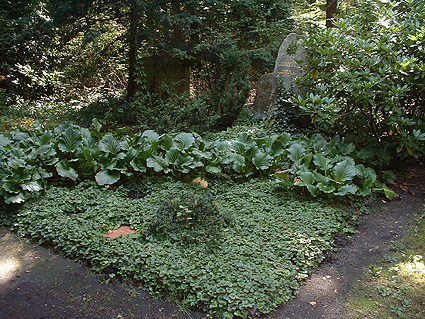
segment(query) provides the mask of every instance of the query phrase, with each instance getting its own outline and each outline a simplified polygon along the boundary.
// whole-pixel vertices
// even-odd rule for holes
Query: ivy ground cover
[[[308,274],[324,257],[324,252],[332,249],[334,233],[350,232],[350,219],[353,215],[319,198],[313,199],[286,193],[283,188],[267,178],[256,178],[242,181],[208,180],[209,186],[204,188],[187,181],[177,181],[168,177],[150,177],[116,187],[106,186],[102,187],[91,181],[66,187],[56,186],[48,188],[43,196],[36,196],[29,199],[19,207],[14,226],[20,234],[53,246],[57,251],[88,264],[97,271],[107,271],[112,275],[139,282],[154,294],[164,294],[189,306],[200,307],[214,317],[229,318],[269,312],[292,297]],[[105,237],[105,232],[126,225],[137,231],[124,237],[113,238]]]

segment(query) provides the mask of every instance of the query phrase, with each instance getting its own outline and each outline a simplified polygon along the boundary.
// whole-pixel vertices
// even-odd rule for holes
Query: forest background
[[[389,200],[397,196],[386,184],[396,182],[405,163],[421,159],[425,149],[425,45],[425,4],[421,0],[380,1],[362,0],[341,2],[332,27],[325,28],[326,3],[293,1],[70,1],[2,0],[0,15],[0,113],[1,117],[0,158],[2,222],[27,236],[49,244],[97,270],[142,281],[153,293],[166,292],[192,306],[198,306],[213,315],[245,317],[252,312],[267,313],[293,296],[299,285],[332,247],[334,234],[348,234],[364,210],[361,201],[381,191]],[[261,122],[254,122],[248,102],[259,77],[273,69],[277,51],[285,36],[294,31],[307,37],[301,42],[307,53],[301,65],[306,74],[294,82],[307,90],[296,96],[291,89],[279,88],[272,114]],[[108,241],[102,234],[128,224],[138,232],[118,242]],[[179,256],[187,267],[176,269],[168,255]],[[347,210],[326,201],[338,197]],[[252,278],[241,282],[238,288],[232,285],[241,278]],[[234,264],[246,265],[243,274]],[[138,250],[121,254],[136,244]],[[211,273],[208,283],[201,273]]]

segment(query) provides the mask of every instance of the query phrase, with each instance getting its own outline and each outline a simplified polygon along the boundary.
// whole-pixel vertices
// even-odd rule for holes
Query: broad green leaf
[[[7,182],[3,184],[2,187],[5,190],[9,193],[12,193],[17,194],[21,191],[14,185],[16,184],[12,183]]]
[[[389,188],[388,187],[387,185],[383,184],[382,183],[382,188],[386,197],[390,200],[395,199],[393,198],[399,197],[399,195]]]
[[[306,151],[303,145],[301,144],[295,143],[291,145],[288,150],[289,153],[288,156],[291,161],[296,162],[302,159],[304,156],[306,152]]]
[[[170,150],[174,143],[173,142],[173,138],[168,135],[163,135],[161,138],[161,140],[159,146],[164,150]]]
[[[329,185],[319,182],[317,185],[317,187],[320,191],[328,194],[333,192],[335,191],[335,187],[333,185]]]
[[[346,159],[336,164],[333,170],[333,174],[336,181],[341,182],[349,181],[353,179],[357,174],[357,170],[355,166],[350,160]]]
[[[302,182],[303,186],[315,183],[314,174],[310,172],[303,172],[299,174],[299,176]]]
[[[391,182],[395,182],[397,180],[397,176],[393,171],[389,170],[388,171],[384,171],[382,177],[384,180],[391,183]]]
[[[69,128],[73,128],[74,125],[73,124],[69,122],[64,122],[66,123],[63,123],[59,125],[54,129],[54,133],[56,133],[58,135],[62,134],[64,132]]]
[[[176,145],[175,146],[180,150],[187,150],[195,143],[195,139],[193,135],[189,133],[179,133],[173,140],[173,141]]]
[[[97,118],[93,118],[92,121],[92,125],[96,131],[100,132],[101,128],[102,128],[102,124],[99,122]]]
[[[307,154],[309,155],[304,155],[304,164],[307,166],[305,167],[309,167],[311,162],[313,158],[313,154]]]
[[[332,179],[329,177],[321,174],[317,172],[314,172],[314,177],[317,182],[320,182],[326,185],[326,184],[330,184],[329,183]]]
[[[258,170],[265,170],[270,168],[272,164],[273,158],[269,155],[267,153],[261,152],[257,152],[253,159],[252,158],[252,162]]]
[[[348,144],[342,144],[340,148],[340,150],[341,154],[346,155],[348,155],[352,153],[355,149],[355,145],[352,143]]]
[[[249,149],[249,146],[242,142],[238,141],[232,141],[231,145],[231,149],[235,152],[239,154],[245,154],[246,150]]]
[[[321,154],[315,154],[313,158],[313,163],[319,168],[326,173],[331,167],[331,160],[327,158]]]
[[[308,187],[307,188],[311,195],[315,197],[319,195],[320,193],[319,189],[315,186],[310,184],[306,186]]]
[[[360,188],[358,189],[356,194],[359,196],[370,196],[372,193],[372,189],[369,187],[361,189]]]
[[[8,204],[14,203],[15,204],[20,204],[24,202],[25,200],[24,194],[20,193],[16,195],[4,194],[5,203]]]
[[[338,191],[334,193],[335,195],[340,196],[345,196],[348,194],[356,194],[358,187],[353,184],[347,184],[349,185],[344,185],[338,188]]]
[[[109,185],[113,184],[119,180],[121,175],[119,171],[113,170],[101,170],[103,171],[99,171],[95,176],[95,179],[98,185],[102,186],[105,185]]]
[[[140,163],[141,162],[137,162],[133,160],[130,163],[131,166],[135,171],[140,172],[144,172],[142,173],[146,172],[146,166]]]
[[[11,136],[14,142],[20,143],[22,141],[28,141],[29,137],[29,134],[18,129],[14,129],[16,130],[11,131]]]
[[[176,161],[176,166],[181,167],[186,166],[190,166],[193,162],[193,157],[189,156],[187,156],[179,155]]]
[[[170,164],[171,164],[175,165],[180,155],[181,154],[179,150],[175,148],[170,148],[172,149],[168,150],[165,156],[166,161]]]
[[[207,166],[206,169],[206,171],[213,174],[217,174],[221,173],[222,170],[221,167],[217,166]]]
[[[239,133],[237,137],[237,141],[239,141],[243,143],[244,144],[251,144],[253,141],[251,137],[248,133],[244,132],[243,133]]]
[[[191,159],[190,163],[186,164],[189,168],[194,169],[199,167],[203,167],[205,165],[200,161],[194,160],[192,157],[192,161]]]
[[[78,147],[82,144],[82,137],[79,130],[69,127],[61,134],[59,140],[58,147],[61,151],[65,153],[68,152],[72,152],[76,151]]]
[[[68,162],[66,160],[62,160],[56,164],[56,169],[59,175],[66,178],[70,178],[70,179],[74,180],[78,179],[78,174],[73,168],[69,166]]]
[[[160,136],[155,132],[151,130],[147,130],[142,134],[142,138],[144,138],[151,144],[155,142],[158,142]]]
[[[204,152],[199,150],[195,148],[194,148],[191,153],[197,158],[200,159],[211,159],[212,154],[210,153],[212,152]]]
[[[80,132],[83,140],[92,138],[91,131],[89,129],[85,128],[80,128]]]
[[[289,173],[284,173],[286,174],[275,174],[276,183],[277,183],[282,186],[286,189],[290,189],[293,185],[293,180],[289,175]]]
[[[147,167],[153,168],[156,171],[154,172],[159,172],[163,171],[166,173],[170,172],[170,169],[169,169],[167,160],[159,156],[154,155],[154,156],[151,157],[147,159]]]
[[[121,149],[120,141],[114,136],[107,134],[99,141],[99,148],[104,152],[114,154],[118,154],[118,153]]]
[[[219,142],[214,145],[216,150],[220,153],[224,153],[227,152],[230,147],[230,146],[229,142],[225,141],[221,141]]]
[[[49,172],[43,168],[42,167],[38,167],[37,170],[40,176],[45,179],[48,178],[52,177],[54,175],[50,172]]]
[[[4,134],[0,134],[0,146],[3,147],[10,144],[13,141],[11,140],[3,135]]]
[[[140,152],[140,151],[135,149],[132,147],[130,147],[125,155],[125,159],[127,163],[129,163],[133,160],[139,156]]]
[[[228,160],[224,163],[234,163],[238,165],[243,166],[245,165],[245,159],[242,155],[231,152],[229,152],[228,155]]]
[[[52,139],[52,132],[50,131],[45,131],[42,136],[38,139],[38,141],[40,145],[47,145]]]
[[[358,172],[358,176],[363,179],[363,183],[362,183],[364,188],[369,188],[374,185],[375,182],[377,178],[377,176],[374,170],[373,169],[368,167],[369,168],[364,167],[364,165],[360,164],[355,166]]]
[[[315,142],[312,146],[314,152],[319,153],[326,152],[328,146],[328,142],[322,137],[322,138]]]
[[[31,192],[37,192],[41,190],[42,188],[42,187],[39,183],[35,181],[32,181],[27,183],[21,184],[22,189]]]

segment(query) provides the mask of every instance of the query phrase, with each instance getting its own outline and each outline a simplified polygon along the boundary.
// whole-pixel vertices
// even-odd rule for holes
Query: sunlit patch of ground
[[[358,318],[382,319],[399,318],[425,318],[425,264],[424,260],[425,252],[425,221],[423,217],[414,227],[410,235],[405,238],[395,246],[394,253],[386,256],[378,263],[369,266],[369,272],[359,279],[354,288],[354,294],[350,297],[347,305],[348,313],[347,317],[355,319]]]

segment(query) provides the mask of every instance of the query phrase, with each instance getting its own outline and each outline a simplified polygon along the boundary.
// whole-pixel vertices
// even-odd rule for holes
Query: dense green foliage
[[[18,232],[42,243],[47,243],[68,256],[89,264],[97,271],[105,271],[138,281],[153,293],[166,293],[169,297],[181,300],[185,305],[201,307],[212,315],[227,318],[238,316],[246,317],[251,313],[267,313],[292,297],[311,269],[324,258],[324,252],[332,249],[333,236],[336,232],[345,233],[351,230],[350,221],[353,215],[331,205],[325,201],[298,198],[282,192],[274,183],[266,179],[257,178],[243,182],[220,181],[211,179],[206,189],[186,183],[165,179],[149,178],[125,187],[121,186],[113,190],[99,187],[92,182],[84,182],[75,187],[51,187],[44,196],[27,201],[20,209],[15,227]],[[178,222],[178,227],[197,233],[196,241],[189,241],[174,230],[158,237],[158,232],[152,232],[152,225],[171,227],[167,219],[157,217],[160,210],[175,211],[166,203],[176,194],[189,199],[184,206],[189,210],[194,198],[207,198],[202,208],[218,212],[215,216],[223,216],[220,227],[216,228],[215,240],[211,242],[211,237],[200,236],[199,228],[189,228]],[[102,236],[109,230],[118,228],[122,225],[130,225],[137,233],[113,239]],[[181,217],[188,217],[185,211]],[[208,211],[198,211],[204,215]]]
[[[206,141],[196,134],[189,133],[159,134],[150,130],[129,135],[123,135],[129,128],[102,133],[100,123],[94,119],[92,130],[74,125],[68,122],[60,125],[52,131],[37,127],[30,131],[16,130],[0,135],[0,157],[1,191],[6,203],[22,203],[28,195],[44,190],[47,182],[51,178],[72,181],[95,179],[100,186],[114,184],[124,177],[136,177],[167,174],[182,178],[187,175],[215,175],[225,177],[243,177],[273,174],[276,170],[277,181],[288,189],[293,187],[306,188],[314,196],[324,193],[330,196],[344,196],[350,194],[362,196],[371,195],[371,187],[376,186],[376,174],[373,169],[357,163],[349,154],[355,154],[355,145],[342,142],[338,137],[329,140],[320,135],[315,135],[310,138],[294,137],[286,133],[279,135],[269,135],[262,138],[253,138],[249,133],[240,133],[236,139]],[[391,197],[391,192],[385,187],[387,197]]]
[[[363,149],[364,161],[382,166],[395,158],[403,159],[409,156],[417,157],[423,154],[425,137],[424,112],[425,91],[424,82],[425,54],[423,45],[425,30],[425,5],[422,1],[404,0],[377,6],[375,1],[363,1],[335,22],[336,28],[320,30],[309,35],[303,43],[307,51],[307,59],[304,66],[307,73],[300,81],[300,85],[306,85],[310,88],[307,94],[290,98],[288,102],[298,106],[309,114],[317,128],[330,134],[339,134]]]
[[[0,29],[2,35],[0,41],[0,53],[1,57],[0,68],[0,91],[12,92],[25,98],[30,99],[36,98],[44,94],[52,94],[54,86],[58,79],[59,75],[51,64],[54,63],[54,46],[56,44],[55,34],[47,15],[42,1],[34,0],[18,0],[14,1],[0,1]]]
[[[268,123],[211,133],[233,124],[245,102],[253,80],[273,67],[273,56],[282,40],[292,27],[289,11],[290,1],[146,1],[20,0],[1,2],[0,29],[4,35],[0,41],[0,116],[7,117],[0,135],[0,171],[1,221],[13,225],[20,233],[90,265],[96,270],[138,281],[155,293],[164,293],[188,306],[198,306],[213,316],[229,318],[269,312],[292,297],[307,274],[324,258],[324,252],[331,250],[335,233],[348,233],[358,216],[331,205],[327,198],[370,196],[374,190],[383,191],[389,199],[397,195],[378,179],[393,181],[397,178],[391,171],[374,170],[396,159],[421,156],[425,150],[424,25],[425,6],[421,0],[407,0],[377,5],[374,1],[363,0],[337,20],[335,29],[312,30],[303,42],[308,54],[304,66],[307,75],[297,81],[309,88],[300,97],[283,90],[279,93],[273,129],[262,130]],[[171,86],[162,85],[159,92],[147,91],[147,74],[142,61],[145,57],[185,62],[191,67],[190,91],[181,95]],[[114,240],[103,236],[106,232],[128,224],[137,232]],[[15,118],[20,120],[20,129],[9,129]],[[204,189],[191,181],[202,178]]]
[[[111,105],[94,100],[85,113],[89,113],[96,107],[104,108],[105,119],[115,121],[114,116],[128,124],[134,125],[140,123],[143,129],[153,129],[163,132],[178,129],[172,120],[152,124],[152,115],[164,108],[187,107],[187,116],[191,109],[201,105],[202,119],[207,118],[207,124],[202,125],[201,119],[193,127],[205,126],[209,129],[220,129],[231,125],[237,117],[245,102],[253,82],[263,72],[273,67],[273,57],[282,39],[292,28],[290,13],[290,1],[194,1],[122,0],[118,1],[46,0],[1,1],[0,31],[4,34],[0,44],[0,54],[5,57],[0,66],[0,89],[14,99],[36,100],[53,94],[56,100],[76,103],[89,88],[100,87],[122,92],[122,99],[116,100],[103,95],[98,100],[110,99]],[[158,83],[146,90],[146,60],[142,58],[154,58],[150,69],[157,73],[164,69],[169,61],[190,67],[191,96],[184,101],[174,96],[172,82],[166,90]],[[124,110],[140,116],[123,116],[118,110]],[[84,109],[85,103],[79,103]]]

